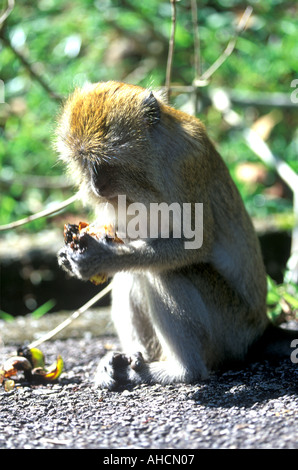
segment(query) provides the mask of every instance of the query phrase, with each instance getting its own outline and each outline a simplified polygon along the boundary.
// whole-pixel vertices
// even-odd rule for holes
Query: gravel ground
[[[57,339],[39,346],[46,355],[47,363],[51,363],[59,353],[63,356],[65,367],[58,383],[47,385],[30,385],[20,378],[13,390],[7,393],[0,387],[0,449],[60,449],[108,449],[112,451],[118,449],[231,449],[298,448],[298,408],[297,391],[298,366],[287,359],[272,364],[266,361],[253,363],[242,369],[213,375],[206,381],[192,385],[140,386],[115,392],[95,390],[92,383],[97,362],[107,349],[119,347],[114,337],[94,338],[87,334],[82,338]],[[9,344],[0,348],[0,363],[15,352],[15,345]]]

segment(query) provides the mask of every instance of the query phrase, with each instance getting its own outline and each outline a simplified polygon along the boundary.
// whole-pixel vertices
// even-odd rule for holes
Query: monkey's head
[[[56,146],[62,160],[66,162],[70,174],[75,183],[85,192],[100,202],[103,198],[109,200],[120,194],[127,194],[127,198],[131,201],[147,193],[155,193],[154,182],[150,177],[150,157],[146,164],[146,156],[152,154],[151,144],[152,134],[160,120],[160,106],[153,93],[139,87],[116,82],[108,82],[89,85],[75,91],[65,104],[58,123]]]
[[[66,162],[70,174],[75,183],[88,198],[100,202],[107,200],[114,203],[118,195],[126,195],[128,204],[135,201],[147,204],[151,202],[176,201],[178,196],[187,185],[183,179],[183,168],[178,168],[183,162],[184,172],[188,178],[193,173],[185,155],[193,153],[194,147],[202,134],[198,121],[182,112],[174,110],[155,97],[152,92],[140,87],[112,81],[110,82],[86,85],[81,89],[76,90],[67,101],[60,116],[57,132],[56,147],[62,160]]]

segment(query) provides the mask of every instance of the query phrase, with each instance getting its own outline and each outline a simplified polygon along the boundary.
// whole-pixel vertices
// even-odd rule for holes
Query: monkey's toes
[[[140,371],[143,367],[145,362],[141,352],[138,352],[129,357],[130,361],[130,366],[133,370],[138,371]]]
[[[142,354],[139,352],[132,355],[128,355],[118,352],[113,352],[108,354],[100,361],[95,378],[95,385],[103,388],[107,388],[111,390],[123,385],[130,384],[136,384],[142,382],[140,375],[139,375],[145,364]]]

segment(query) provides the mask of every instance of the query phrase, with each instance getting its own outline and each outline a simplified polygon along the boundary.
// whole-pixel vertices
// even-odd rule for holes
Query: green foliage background
[[[64,97],[86,81],[96,82],[114,79],[155,88],[164,85],[171,23],[171,0],[39,0],[33,1],[18,1],[0,32],[9,41],[0,42],[0,184],[1,193],[0,226],[49,207],[53,204],[70,196],[73,190],[67,186],[62,168],[52,148],[55,120],[61,105],[31,75],[18,56],[22,55],[32,68],[55,92]],[[235,31],[235,27],[246,6],[253,6],[253,14],[248,26],[238,39],[234,52],[212,77],[208,88],[221,87],[245,93],[248,98],[254,93],[283,93],[289,98],[293,92],[292,81],[298,78],[298,4],[292,1],[272,0],[197,0],[201,58],[200,66],[203,73],[220,56]],[[278,190],[279,179],[274,171],[265,168],[258,158],[246,145],[241,130],[229,127],[210,103],[205,101],[198,115],[206,125],[209,133],[218,146],[237,184],[251,215],[262,220],[274,217],[275,222],[282,228],[293,228],[292,195],[283,184],[282,192]],[[194,78],[194,40],[190,0],[181,0],[177,5],[177,27],[172,79],[173,85],[191,85]],[[297,172],[298,128],[297,106],[279,108],[275,125],[270,133],[268,144],[272,151],[284,160]],[[234,109],[244,118],[248,127],[275,108],[256,103],[250,106],[235,105]],[[237,170],[244,162],[250,162],[265,170],[265,177],[260,181],[246,181],[240,178]],[[268,301],[279,315],[284,294],[272,282],[268,289],[272,297]],[[36,231],[56,223],[55,219],[39,220],[22,227],[24,231]],[[189,103],[190,95],[182,94],[172,98],[173,106],[184,107]],[[295,308],[292,296],[288,304]],[[3,1],[3,11],[7,4]]]
[[[153,87],[164,85],[171,17],[170,1],[151,0],[147,2],[132,0],[40,0],[17,2],[2,30],[13,46],[58,94],[66,96],[77,86],[85,82],[115,79]],[[220,55],[234,32],[236,22],[248,4],[255,9],[249,27],[239,38],[233,54],[212,77],[210,86],[250,92],[275,92],[292,93],[291,83],[298,75],[297,5],[291,1],[269,0],[260,1],[220,0],[199,0],[197,4],[201,47],[201,69],[206,70]],[[24,185],[26,175],[53,177],[63,174],[63,170],[57,162],[51,143],[55,125],[55,117],[59,111],[60,103],[52,98],[29,73],[11,49],[0,42],[0,77],[4,85],[5,103],[0,104],[0,172],[1,194],[0,225],[48,207],[54,202],[70,195],[71,190],[55,189]],[[224,125],[220,113],[209,106],[203,107],[200,117],[205,123],[211,136],[217,143],[233,175],[237,179],[237,166],[244,161],[258,162],[258,158],[247,148],[241,132]],[[193,32],[190,1],[183,0],[177,3],[177,30],[172,80],[173,84],[190,85],[194,77]],[[264,191],[276,183],[277,178],[275,172],[269,171],[265,183],[251,184],[236,180],[251,215],[263,217],[269,214],[291,212],[291,197],[267,197]],[[272,151],[287,161],[294,170],[298,171],[297,152],[298,144],[297,121],[297,109],[280,109],[280,120],[271,133],[269,144]],[[269,112],[271,107],[234,107],[246,119],[248,126],[258,117]],[[50,223],[43,220],[29,224],[25,230],[35,230]],[[173,98],[173,105],[181,106],[187,99],[186,95]]]

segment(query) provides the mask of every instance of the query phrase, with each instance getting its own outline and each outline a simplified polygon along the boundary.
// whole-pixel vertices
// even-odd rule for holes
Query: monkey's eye
[[[98,175],[99,169],[97,161],[93,159],[86,157],[82,157],[81,162],[82,166],[84,170],[89,170],[89,171]]]
[[[83,164],[84,168],[88,169],[91,173],[96,175],[97,176],[98,176],[100,169],[99,171],[99,166],[97,161],[93,159],[89,158],[83,158]]]

